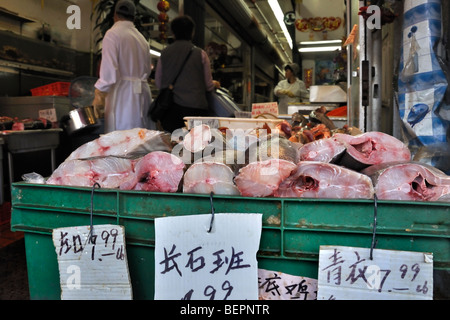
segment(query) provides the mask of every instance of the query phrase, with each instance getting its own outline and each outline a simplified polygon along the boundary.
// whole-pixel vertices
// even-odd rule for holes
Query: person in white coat
[[[279,114],[288,114],[288,107],[289,103],[301,102],[309,99],[309,94],[303,81],[296,77],[300,69],[297,63],[292,63],[285,66],[285,75],[286,79],[280,81],[277,85],[274,90],[274,94],[278,97],[278,108]]]
[[[150,49],[147,41],[134,25],[134,21],[136,10],[134,2],[126,0],[121,0],[116,4],[113,26],[106,32],[102,42],[102,58],[99,78],[95,85],[95,97],[93,103],[94,108],[101,108],[104,104],[104,113],[105,133],[117,130],[124,130],[141,127],[151,129],[156,128],[154,123],[146,116],[151,102],[151,92],[147,82],[151,72],[151,62]]]

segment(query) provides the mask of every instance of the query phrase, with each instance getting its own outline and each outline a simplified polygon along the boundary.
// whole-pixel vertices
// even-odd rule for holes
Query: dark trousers
[[[165,131],[172,132],[177,129],[185,127],[185,124],[183,118],[190,116],[209,116],[210,114],[208,109],[202,109],[185,107],[174,103],[170,111],[165,114],[161,120],[161,125]]]

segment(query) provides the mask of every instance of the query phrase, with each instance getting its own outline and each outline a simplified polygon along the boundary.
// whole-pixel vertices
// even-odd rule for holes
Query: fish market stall
[[[124,228],[127,262],[134,299],[155,299],[156,231],[158,219],[179,216],[202,215],[212,222],[215,214],[243,215],[257,213],[262,215],[261,235],[257,255],[258,268],[313,279],[320,278],[319,261],[323,247],[331,246],[364,248],[377,253],[386,250],[425,253],[432,265],[434,281],[427,279],[436,300],[448,294],[448,276],[450,269],[449,213],[450,177],[421,165],[411,163],[408,149],[394,137],[378,132],[354,135],[342,133],[303,144],[289,140],[275,127],[270,135],[255,133],[243,140],[206,124],[200,124],[183,133],[181,140],[171,140],[178,135],[143,129],[116,131],[105,135],[78,148],[41,184],[21,182],[13,183],[11,230],[24,232],[29,276],[30,298],[35,299],[61,299],[59,259],[52,238],[53,230],[77,226],[120,225]],[[392,163],[393,159],[401,163],[402,167],[393,166],[368,172],[377,165]],[[393,184],[378,185],[376,181],[399,181]],[[388,198],[396,190],[402,199]]]
[[[374,231],[374,202],[369,200],[296,199],[288,198],[262,198],[216,195],[213,199],[215,212],[239,213],[244,212],[263,212],[263,223],[258,260],[258,267],[300,276],[317,277],[319,246],[329,244],[370,248]],[[57,260],[51,237],[52,230],[56,228],[90,224],[91,189],[86,188],[14,183],[12,197],[13,214],[11,224],[13,231],[24,231],[31,299],[60,299],[59,275]],[[186,215],[211,214],[209,195],[134,191],[122,191],[111,189],[100,189],[95,192],[93,206],[93,224],[117,224],[125,226],[128,261],[135,299],[153,299],[154,289],[154,222],[156,217]],[[388,201],[379,201],[377,206],[376,231],[377,248],[400,250],[433,252],[435,274],[448,274],[450,263],[449,233],[448,218],[450,205],[446,203],[427,203]],[[436,291],[445,290],[439,286],[445,284],[436,282]]]

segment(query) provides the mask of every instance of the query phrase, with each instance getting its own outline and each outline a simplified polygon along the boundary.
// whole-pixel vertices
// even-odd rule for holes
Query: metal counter
[[[73,109],[70,103],[70,99],[68,97],[52,96],[25,96],[21,97],[0,97],[0,116],[16,117],[21,118],[39,118],[39,110],[55,109],[56,113],[57,121],[61,121],[61,119],[64,115],[68,115],[71,109]]]
[[[55,149],[59,146],[60,138],[60,134],[63,130],[59,128],[54,129],[31,130],[17,131],[0,131],[0,136],[7,152],[9,183],[12,184],[14,179],[13,154],[39,151],[46,150],[50,150],[51,154],[51,168],[53,172],[56,168]],[[1,203],[3,203],[3,181],[2,181],[1,188]],[[2,172],[2,180],[3,180],[3,169]]]
[[[36,119],[40,116],[38,111],[54,109],[56,117],[55,129],[15,131],[0,131],[0,137],[4,143],[2,147],[7,155],[9,183],[14,183],[13,155],[19,153],[24,153],[45,150],[50,150],[52,171],[55,169],[56,162],[55,157],[55,149],[59,146],[60,140],[60,133],[62,129],[58,128],[62,118],[68,114],[72,108],[69,98],[60,96],[20,96],[16,97],[0,97],[0,116],[23,119],[28,118]],[[4,199],[3,169],[1,172],[1,196],[0,203],[3,203]]]

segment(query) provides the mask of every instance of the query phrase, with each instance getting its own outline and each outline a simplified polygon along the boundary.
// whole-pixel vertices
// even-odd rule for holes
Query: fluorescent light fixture
[[[151,49],[150,50],[150,54],[155,56],[159,56],[158,57],[162,54],[161,53],[155,50]]]
[[[315,45],[332,44],[337,44],[337,43],[341,44],[342,42],[342,40],[322,40],[320,41],[303,41],[298,44],[303,45]]]
[[[321,47],[313,47],[303,48],[299,48],[299,52],[304,52],[302,53],[309,52],[324,52],[335,51],[341,49],[341,46],[325,46]]]
[[[290,47],[292,49],[293,46],[292,39],[288,31],[284,22],[284,15],[278,2],[278,0],[268,0],[268,4],[269,4],[279,24],[284,33]]]

